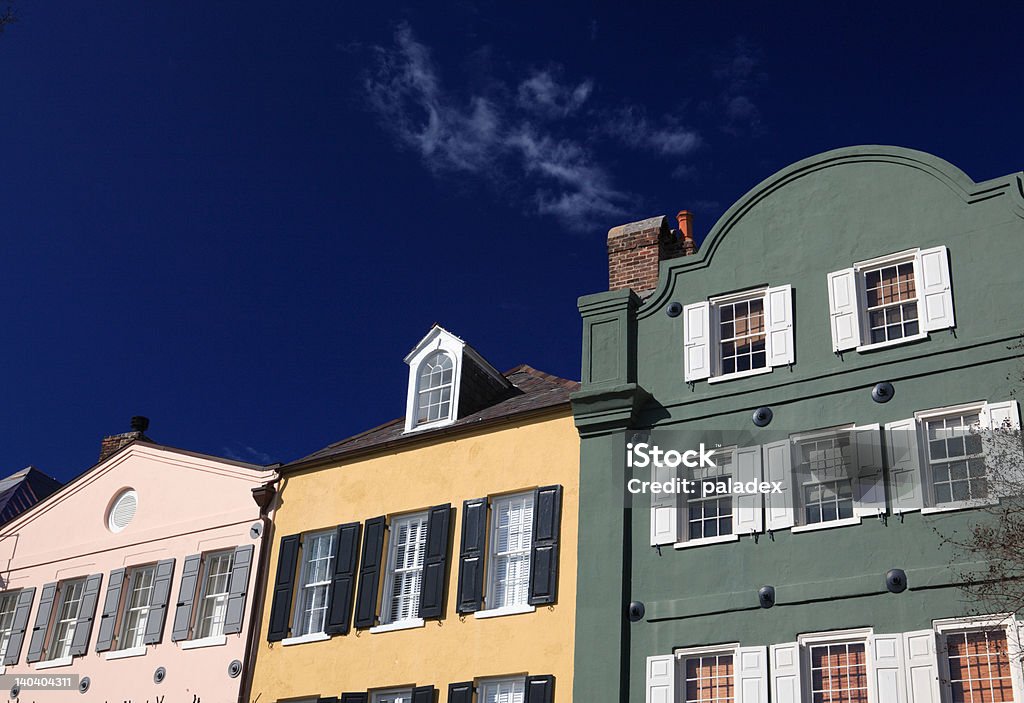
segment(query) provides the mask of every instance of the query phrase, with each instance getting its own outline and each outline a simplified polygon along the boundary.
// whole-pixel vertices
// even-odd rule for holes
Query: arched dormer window
[[[418,373],[416,425],[448,420],[451,416],[454,381],[454,364],[450,355],[443,351],[437,351],[422,362]]]

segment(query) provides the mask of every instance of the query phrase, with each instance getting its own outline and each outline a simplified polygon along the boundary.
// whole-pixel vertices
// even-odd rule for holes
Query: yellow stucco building
[[[264,608],[249,700],[261,703],[336,701],[351,703],[548,703],[571,700],[575,613],[579,451],[568,395],[579,385],[521,365],[502,375],[460,339],[436,325],[407,357],[409,376],[406,416],[337,443],[281,468]]]

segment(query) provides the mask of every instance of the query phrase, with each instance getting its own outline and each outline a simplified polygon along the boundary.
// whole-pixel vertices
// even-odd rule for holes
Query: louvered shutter
[[[886,454],[887,459],[889,492],[893,513],[897,513],[919,510],[924,506],[924,489],[925,485],[923,469],[919,448],[917,421],[913,418],[886,423],[885,428]]]
[[[766,291],[764,309],[766,313],[767,341],[767,364],[772,367],[793,364],[795,360],[795,345],[793,321],[794,317],[794,310],[792,288],[789,284],[770,288]]]
[[[794,494],[792,474],[791,451],[791,442],[787,439],[763,445],[763,470],[766,481],[781,484],[781,493],[776,493],[772,488],[765,496],[765,529],[774,530],[790,528],[795,524]]]
[[[349,692],[347,693],[342,693],[341,698],[341,703],[368,703],[369,698],[367,692]]]
[[[854,514],[858,516],[872,516],[885,513],[886,505],[885,477],[883,467],[880,425],[874,424],[854,428],[851,433],[855,465]]]
[[[920,276],[919,299],[919,317],[924,325],[922,331],[933,331],[955,327],[955,323],[948,255],[945,245],[920,251],[917,255],[917,270]]]
[[[875,695],[873,699],[874,703],[903,703],[904,687],[903,677],[902,654],[903,645],[902,634],[873,635],[870,639],[870,650],[872,658],[873,679],[872,683],[875,690]]]
[[[671,655],[649,656],[646,661],[646,703],[676,703],[675,688],[676,681],[675,656]]]
[[[85,581],[79,607],[79,613],[76,623],[71,645],[69,651],[71,656],[80,656],[86,654],[90,637],[102,581],[102,574],[95,574],[89,576]]]
[[[800,647],[797,642],[773,645],[770,649],[771,665],[771,697],[772,703],[801,703]]]
[[[1017,400],[984,404],[980,414],[981,442],[986,455],[988,479],[992,495],[998,497],[1011,495],[1019,491],[1024,482],[1023,468],[1024,457],[1021,453],[1020,424],[1020,415]]]
[[[768,690],[767,661],[768,652],[766,647],[739,647],[736,652],[734,672],[736,697],[734,703],[768,703],[767,694]]]
[[[54,601],[57,595],[58,582],[51,582],[44,585],[41,595],[35,622],[30,640],[26,661],[30,663],[36,662],[41,660],[51,614],[54,606]]]
[[[651,506],[651,546],[671,545],[679,541],[679,507],[680,495],[674,492],[669,492],[656,493],[652,490],[650,494]],[[677,468],[652,461],[651,472],[651,481],[660,484],[674,483],[677,476]]]
[[[738,535],[759,532],[763,531],[763,519],[764,513],[763,502],[764,496],[759,490],[752,493],[734,495],[733,499],[735,507],[733,513],[733,533]],[[762,480],[762,450],[759,445],[737,449],[735,453],[736,480],[745,484],[752,482],[759,485]]]
[[[474,686],[472,681],[468,681],[449,684],[448,691],[447,703],[473,703]]]
[[[482,608],[485,566],[484,551],[486,547],[488,498],[480,498],[464,501],[462,519],[460,555],[457,591],[458,595],[457,612],[462,613],[476,612]]]
[[[691,382],[705,379],[711,376],[711,364],[710,351],[711,341],[710,318],[710,305],[707,301],[685,306],[683,311],[684,357],[684,381]]]
[[[147,618],[144,637],[144,644],[158,644],[161,640],[165,622],[175,563],[175,559],[167,559],[157,563],[151,592],[149,612]]]
[[[328,608],[325,625],[325,633],[331,635],[339,634],[343,635],[349,632],[351,624],[361,526],[358,521],[338,526],[335,537],[335,554],[333,564],[333,571],[328,600]]]
[[[908,703],[940,703],[935,642],[936,636],[932,630],[903,633],[904,649],[904,663]]]
[[[18,664],[28,623],[35,592],[35,587],[22,589],[18,595],[11,627],[11,631],[5,656],[3,662],[5,666]]]
[[[281,641],[286,638],[288,634],[294,590],[296,584],[298,559],[301,535],[289,535],[282,538],[280,542],[275,582],[267,638],[269,642]]]
[[[535,489],[530,574],[530,588],[528,601],[529,605],[542,605],[555,603],[557,596],[557,591],[562,493],[562,485],[553,485]]]
[[[435,703],[437,696],[436,688],[432,686],[419,686],[414,688],[412,694],[412,703]]]
[[[202,558],[199,553],[185,558],[176,602],[174,619],[172,625],[172,641],[180,641],[189,639],[192,616],[193,606],[196,595]]]
[[[233,555],[228,587],[229,591],[223,626],[223,634],[236,634],[241,632],[245,616],[245,606],[254,551],[254,544],[237,546]]]
[[[366,628],[374,625],[377,617],[377,603],[384,551],[386,524],[386,518],[382,516],[366,520],[365,527],[355,613],[355,627]]]
[[[126,569],[120,568],[110,572],[108,579],[107,588],[101,615],[99,628],[95,651],[100,652],[108,651],[112,648],[116,622],[126,573]]]
[[[431,507],[428,513],[422,575],[420,584],[419,617],[426,619],[436,619],[443,616],[447,568],[451,513],[451,504]]]
[[[835,351],[843,351],[855,348],[861,344],[861,323],[858,307],[859,296],[856,271],[852,268],[829,273],[827,279],[833,349]]]
[[[554,699],[554,693],[555,679],[553,675],[539,675],[526,677],[526,687],[524,703],[552,703]]]

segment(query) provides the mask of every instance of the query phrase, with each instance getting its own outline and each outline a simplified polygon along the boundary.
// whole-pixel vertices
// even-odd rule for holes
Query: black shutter
[[[543,487],[536,489],[534,497],[533,541],[531,555],[529,605],[541,605],[555,603],[557,596],[557,586],[560,524],[562,495],[562,485]]]
[[[12,630],[3,662],[5,666],[17,664],[19,659],[28,623],[35,592],[35,587],[23,589],[19,592],[12,623]]]
[[[483,606],[484,566],[484,554],[487,538],[487,520],[488,502],[487,498],[465,500],[463,506],[459,571],[457,591],[458,597],[457,610],[460,614],[480,611]]]
[[[363,544],[360,573],[355,612],[355,626],[360,629],[375,625],[377,602],[383,557],[386,523],[386,518],[382,516],[366,520]]]
[[[430,507],[428,516],[425,549],[420,589],[419,616],[424,619],[440,619],[444,613],[445,587],[446,581],[451,514],[451,504]],[[413,703],[419,703],[414,697]]]
[[[254,550],[254,546],[250,544],[236,547],[233,554],[232,565],[229,581],[229,592],[223,628],[223,634],[235,634],[241,632],[244,619],[248,585]]]
[[[165,623],[175,564],[175,558],[159,561],[156,566],[143,642],[147,645],[160,643]],[[175,618],[177,621],[177,607]]]
[[[328,606],[325,625],[325,633],[331,635],[348,633],[351,625],[352,611],[361,525],[357,522],[338,525],[335,537],[335,553],[333,573],[328,598]]]
[[[368,692],[351,692],[349,693],[342,693],[341,698],[341,703],[368,703]],[[369,527],[369,520],[367,524]]]
[[[35,621],[30,640],[26,661],[30,663],[41,661],[49,623],[57,592],[57,582],[49,582],[43,587]]]
[[[431,686],[421,686],[413,689],[411,703],[435,703],[437,693],[435,687]]]
[[[554,675],[542,675],[538,676],[529,676],[526,680],[526,688],[525,703],[552,703],[554,699],[553,696],[555,681]]]
[[[276,576],[267,638],[270,643],[283,640],[288,634],[292,603],[296,577],[299,552],[300,535],[290,535],[282,538],[280,544]]]
[[[172,630],[172,641],[181,641],[189,638],[194,600],[196,596],[202,560],[202,555],[197,554],[186,557],[184,561]]]
[[[79,609],[79,613],[72,638],[72,642],[69,651],[71,656],[80,656],[86,654],[93,624],[102,578],[102,574],[89,575],[84,584]]]
[[[104,652],[112,649],[115,628],[122,590],[126,572],[123,567],[110,572],[107,589],[101,616],[96,648],[96,652]]]
[[[317,703],[339,703],[339,697],[320,697],[317,699]]]
[[[474,688],[473,681],[465,682],[453,683],[449,685],[447,703],[472,703]]]

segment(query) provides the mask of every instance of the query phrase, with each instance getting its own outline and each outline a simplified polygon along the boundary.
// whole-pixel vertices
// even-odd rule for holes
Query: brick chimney
[[[692,214],[684,209],[677,214],[678,229],[673,230],[668,227],[668,218],[662,216],[620,226],[610,229],[607,240],[609,265],[609,291],[630,288],[639,294],[649,293],[657,287],[660,261],[696,254],[696,245],[693,237]]]
[[[135,416],[131,418],[130,424],[131,430],[128,432],[104,437],[101,443],[101,450],[99,456],[98,463],[102,462],[129,444],[137,440],[152,441],[144,434],[149,426],[149,418],[142,416]]]

